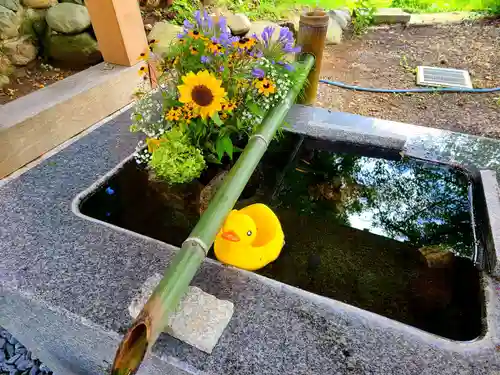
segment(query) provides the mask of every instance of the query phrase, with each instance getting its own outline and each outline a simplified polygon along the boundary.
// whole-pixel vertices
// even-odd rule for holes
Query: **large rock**
[[[242,36],[246,34],[250,30],[251,24],[250,20],[245,14],[241,13],[233,14],[232,13],[227,16],[227,24],[232,34],[238,36]]]
[[[28,8],[25,12],[23,21],[21,26],[20,33],[23,35],[32,35],[35,39],[43,36],[47,26],[45,19],[47,10],[45,9],[36,9]]]
[[[154,46],[154,52],[161,55],[167,52],[173,40],[176,39],[178,34],[182,32],[182,27],[165,22],[157,22],[153,27],[151,31],[148,36],[148,41],[154,40],[158,41]]]
[[[327,33],[326,39],[326,43],[327,45],[336,44],[340,44],[342,39],[342,28],[334,18],[330,18]]]
[[[48,8],[59,3],[58,2],[57,0],[23,0],[23,4],[27,7],[38,9],[43,9]]]
[[[5,54],[10,60],[14,65],[22,66],[26,65],[32,61],[37,57],[38,51],[37,47],[33,43],[30,37],[25,36],[16,39],[5,41],[1,46],[1,48]]]
[[[11,74],[12,72],[12,64],[10,60],[7,56],[2,53],[0,53],[0,75],[7,76]]]
[[[8,76],[0,74],[0,88],[2,88],[4,86],[9,84],[10,82],[10,80]]]
[[[47,11],[46,20],[48,25],[54,30],[60,33],[69,34],[76,34],[81,32],[90,27],[91,23],[89,12],[85,6],[69,3],[61,3],[51,8]]]
[[[271,40],[276,41],[279,37],[279,35],[281,27],[276,23],[269,21],[256,21],[252,23],[250,28],[247,34],[247,36],[253,36],[255,33],[260,39],[262,33],[266,27],[271,27],[275,28],[275,30],[273,34]]]
[[[64,3],[71,3],[81,5],[85,5],[84,0],[62,0],[59,2]]]
[[[341,26],[342,30],[346,29],[350,22],[350,15],[347,13],[343,11],[339,10],[333,10],[327,13],[332,18],[337,21],[337,23]]]
[[[74,35],[67,35],[48,32],[44,40],[44,45],[48,57],[61,62],[70,67],[81,67],[96,64],[102,60],[102,56],[98,48],[97,41],[87,32]]]
[[[0,0],[0,6],[2,6],[15,12],[17,12],[20,8],[21,7],[20,0]]]
[[[19,34],[19,30],[22,20],[22,11],[17,12],[17,13],[3,6],[0,6],[0,40],[8,39],[17,37]]]

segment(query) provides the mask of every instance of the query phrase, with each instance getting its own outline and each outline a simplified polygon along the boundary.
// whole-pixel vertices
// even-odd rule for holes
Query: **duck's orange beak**
[[[229,231],[227,232],[223,232],[221,235],[222,238],[229,241],[235,242],[239,242],[240,240],[239,236],[233,231]]]

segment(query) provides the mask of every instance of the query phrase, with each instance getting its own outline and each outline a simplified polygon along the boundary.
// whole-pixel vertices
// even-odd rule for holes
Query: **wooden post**
[[[84,0],[90,14],[93,28],[98,41],[100,50],[106,62],[127,66],[131,66],[138,63],[140,54],[147,50],[147,40],[140,11],[138,0]]]
[[[302,47],[302,52],[312,54],[315,58],[315,65],[308,77],[308,84],[304,91],[305,94],[301,103],[308,105],[314,105],[316,100],[320,72],[325,42],[329,21],[329,17],[327,13],[319,9],[314,10],[300,15],[299,28],[297,40],[297,44]]]

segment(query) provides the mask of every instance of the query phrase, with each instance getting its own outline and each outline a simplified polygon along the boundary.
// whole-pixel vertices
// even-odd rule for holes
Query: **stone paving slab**
[[[162,272],[178,248],[76,214],[74,199],[95,183],[133,152],[139,136],[128,132],[130,112],[126,112],[97,128],[31,169],[0,187],[0,324],[29,347],[36,348],[39,358],[57,374],[101,374],[113,358],[120,336],[132,322],[127,307],[149,275]],[[144,374],[310,374],[378,374],[382,375],[461,374],[490,375],[500,370],[500,359],[495,347],[499,345],[500,301],[500,282],[485,273],[483,277],[486,305],[484,335],[473,342],[457,343],[340,302],[312,294],[249,272],[224,266],[214,260],[206,259],[191,284],[220,299],[234,303],[234,314],[211,355],[167,335],[162,335],[152,350],[152,356],[141,369]],[[489,169],[500,171],[500,150],[499,141],[320,109],[295,106],[286,119],[296,131],[331,140],[342,139],[364,145],[386,148],[412,156],[456,164],[472,170]]]
[[[441,24],[459,23],[464,21],[477,18],[478,14],[474,12],[444,12],[442,13],[432,13],[412,14],[410,20],[409,18],[408,26],[431,26]]]

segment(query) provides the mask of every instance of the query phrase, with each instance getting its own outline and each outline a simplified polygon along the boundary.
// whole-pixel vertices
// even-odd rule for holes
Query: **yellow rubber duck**
[[[223,225],[215,240],[214,249],[215,254],[218,260],[226,264],[232,265],[243,269],[252,271],[257,270],[276,260],[280,253],[284,244],[284,234],[278,218],[270,208],[263,204],[254,204],[239,210],[235,210],[231,211]]]

